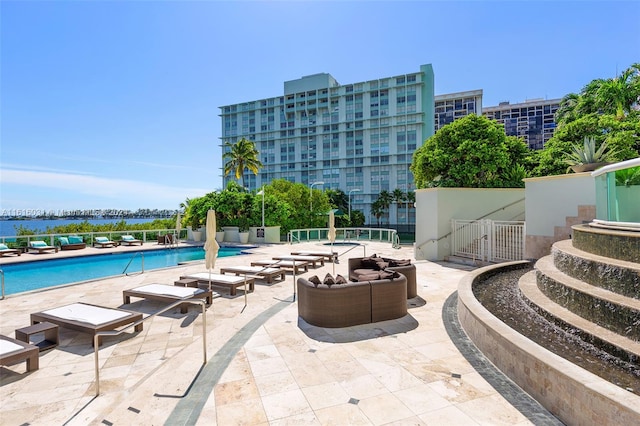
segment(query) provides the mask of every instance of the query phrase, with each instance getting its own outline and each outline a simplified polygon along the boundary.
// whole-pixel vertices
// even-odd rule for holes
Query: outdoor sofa
[[[86,248],[86,243],[84,243],[82,237],[78,236],[70,236],[68,237],[59,237],[58,242],[60,249],[64,251],[67,250],[75,250],[82,249]]]
[[[312,277],[308,278],[300,277],[297,281],[298,303],[298,313],[301,318],[311,325],[330,328],[346,327],[400,318],[407,314],[407,280],[405,276],[397,272],[388,272],[385,279],[365,280],[355,282],[349,281],[339,284],[326,285],[327,279],[320,283]]]
[[[382,270],[399,272],[407,278],[407,298],[411,299],[417,296],[416,269],[415,265],[411,264],[410,260],[404,260],[378,257],[374,254],[374,256],[358,258],[349,258],[348,263],[349,279],[353,281],[358,281],[360,275],[372,275],[379,274]]]

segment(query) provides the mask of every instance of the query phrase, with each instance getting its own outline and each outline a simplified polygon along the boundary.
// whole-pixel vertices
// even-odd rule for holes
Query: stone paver
[[[231,298],[226,289],[216,289],[222,294],[206,312],[206,336],[207,364],[203,364],[202,315],[193,305],[185,315],[178,309],[147,320],[141,333],[128,332],[118,338],[107,338],[99,353],[101,395],[95,398],[94,354],[89,335],[61,329],[59,347],[41,354],[39,371],[27,374],[24,363],[0,368],[0,424],[69,425],[102,424],[244,424],[257,425],[295,423],[320,424],[542,424],[549,419],[534,401],[523,399],[518,387],[495,389],[484,371],[486,364],[469,355],[473,348],[456,326],[451,298],[459,280],[470,269],[460,265],[417,261],[418,297],[409,301],[409,315],[401,319],[341,329],[315,328],[298,319],[292,273],[288,272],[285,281],[272,284],[257,282],[255,292],[249,293],[245,307],[243,291]],[[0,302],[0,333],[12,337],[15,329],[29,324],[29,313],[78,301],[113,307],[121,307],[149,314],[163,307],[158,303],[136,299],[130,305],[122,305],[122,290],[150,283],[171,283],[182,275],[206,271],[202,261],[133,276],[112,278],[67,287],[8,297]],[[259,246],[250,255],[218,259],[215,266],[249,265],[252,260],[288,254],[293,250],[329,250],[321,242]],[[366,253],[398,258],[413,258],[412,247],[393,248],[387,243],[365,242]],[[361,246],[340,257],[340,263],[309,270],[304,277],[333,273],[347,275],[347,258],[364,254]],[[352,247],[333,246],[341,254]],[[55,253],[37,258],[56,258]]]

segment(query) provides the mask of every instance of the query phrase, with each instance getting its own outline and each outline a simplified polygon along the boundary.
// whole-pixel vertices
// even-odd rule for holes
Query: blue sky
[[[640,59],[640,2],[475,1],[471,2],[399,1],[347,2],[335,1],[263,2],[170,1],[0,1],[1,26],[0,149],[0,214],[19,209],[40,210],[178,208],[182,201],[221,188],[220,106],[282,95],[284,81],[320,72],[331,73],[342,85],[418,71],[421,64],[433,63],[436,95],[483,88],[485,107],[504,101],[519,102],[533,98],[558,98],[577,91],[594,78],[610,78]]]

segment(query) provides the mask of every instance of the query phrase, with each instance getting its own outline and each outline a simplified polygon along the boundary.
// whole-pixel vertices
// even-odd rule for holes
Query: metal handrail
[[[1,295],[0,300],[4,300],[5,296],[5,289],[4,276],[4,272],[1,268],[0,270],[1,284]]]
[[[96,398],[100,394],[99,371],[99,342],[101,337],[106,336],[117,336],[121,334],[125,331],[133,327],[136,327],[147,320],[174,308],[184,303],[200,304],[202,308],[203,326],[203,331],[202,335],[203,339],[203,364],[207,364],[206,341],[206,302],[201,299],[190,299],[177,301],[159,311],[129,325],[123,329],[110,331],[99,331],[94,336],[94,352],[95,366]]]
[[[128,268],[138,254],[139,255],[141,256],[141,270],[140,274],[144,273],[144,253],[142,252],[136,252],[131,258],[129,262],[124,269],[122,274],[129,276],[126,272]]]

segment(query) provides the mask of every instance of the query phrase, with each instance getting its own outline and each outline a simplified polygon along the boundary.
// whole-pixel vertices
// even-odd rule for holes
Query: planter
[[[600,162],[596,163],[591,163],[583,164],[572,166],[569,168],[576,173],[587,172],[593,171],[599,168],[607,165],[611,163],[608,162]]]
[[[197,242],[202,240],[202,232],[200,231],[192,231],[193,240]]]
[[[239,232],[239,237],[240,243],[246,244],[249,240],[249,232]]]
[[[215,239],[218,243],[222,243],[224,240],[225,232],[223,231],[217,231],[215,235]]]
[[[236,226],[227,226],[222,228],[224,231],[224,241],[227,242],[240,242],[239,232],[239,228]]]

